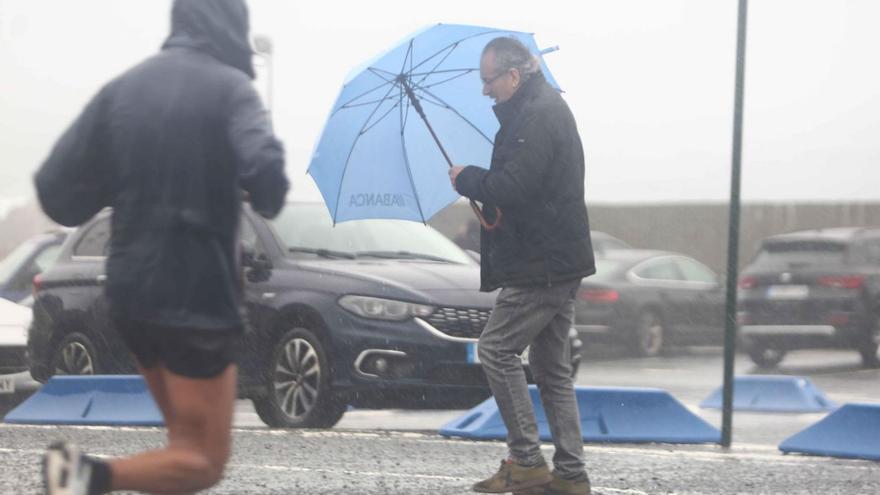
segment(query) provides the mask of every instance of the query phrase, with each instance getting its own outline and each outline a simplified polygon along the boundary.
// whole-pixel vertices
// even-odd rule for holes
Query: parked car
[[[880,344],[880,233],[880,228],[837,228],[833,229],[800,231],[766,238],[754,258],[742,273],[739,282],[739,334],[750,357],[758,366],[771,367],[780,363],[788,351],[811,348],[848,348],[858,351],[865,367],[880,367],[877,351]]]
[[[32,379],[27,371],[26,348],[26,340],[27,330],[32,317],[30,308],[0,298],[0,417],[38,388],[38,384]]]
[[[46,269],[56,260],[60,251],[60,247],[67,235],[67,230],[58,230],[40,234],[26,240],[4,258],[0,263],[0,298],[15,302],[19,302],[31,296],[33,278]]]
[[[604,256],[606,252],[621,249],[631,249],[631,246],[623,240],[601,231],[591,230],[591,237],[592,245],[595,256]]]
[[[15,373],[27,370],[27,361],[25,357],[27,330],[31,320],[31,309],[6,300],[0,299],[0,375]]]
[[[246,334],[240,364],[240,396],[252,399],[258,415],[271,427],[330,427],[340,419],[348,405],[377,408],[448,408],[471,407],[490,395],[476,351],[476,341],[489,316],[496,294],[479,292],[479,267],[472,257],[430,226],[398,220],[364,220],[333,224],[323,204],[292,203],[274,221],[267,221],[245,208],[241,226],[244,259],[245,299],[252,330]],[[64,248],[56,265],[37,279],[33,322],[28,340],[32,374],[41,381],[56,373],[128,373],[134,369],[112,326],[102,292],[110,213],[105,211],[76,232]],[[577,366],[579,341],[573,337],[573,363]]]
[[[603,257],[597,258],[597,273],[583,280],[575,301],[575,325],[585,345],[595,342],[608,342],[625,346],[634,354],[641,356],[657,356],[667,344],[688,345],[721,345],[723,333],[724,293],[718,276],[710,269],[696,260],[678,253],[647,250],[628,249],[607,251]]]

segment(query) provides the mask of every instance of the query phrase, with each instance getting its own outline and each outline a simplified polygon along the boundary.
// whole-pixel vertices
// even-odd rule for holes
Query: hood
[[[366,260],[340,260],[299,262],[301,266],[345,276],[349,276],[374,282],[379,285],[388,285],[427,296],[433,304],[472,307],[491,307],[497,294],[480,292],[480,270],[478,266],[447,263],[428,262],[417,260]]]
[[[175,0],[172,8],[171,19],[171,34],[161,48],[182,47],[192,48],[209,54],[220,61],[244,72],[253,80],[255,73],[252,62],[252,52],[249,41],[249,17],[247,7],[244,0]]]

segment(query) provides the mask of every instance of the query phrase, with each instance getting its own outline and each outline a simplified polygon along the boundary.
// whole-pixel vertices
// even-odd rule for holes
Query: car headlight
[[[430,306],[394,300],[363,296],[347,295],[340,298],[338,302],[343,308],[359,316],[366,318],[384,320],[401,321],[416,317],[424,317],[428,316],[433,312],[434,308]]]

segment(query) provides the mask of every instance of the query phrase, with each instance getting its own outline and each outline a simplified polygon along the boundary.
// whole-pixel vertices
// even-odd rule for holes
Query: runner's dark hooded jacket
[[[104,207],[113,207],[111,243],[106,264],[107,275],[106,290],[113,317],[173,327],[200,329],[243,329],[237,236],[243,190],[247,192],[254,211],[271,218],[281,210],[288,187],[282,144],[273,136],[268,115],[251,82],[254,75],[248,38],[248,12],[243,0],[175,0],[172,10],[172,31],[161,52],[122,74],[102,88],[62,137],[36,175],[35,184],[43,208],[52,219],[64,225],[80,225]]]

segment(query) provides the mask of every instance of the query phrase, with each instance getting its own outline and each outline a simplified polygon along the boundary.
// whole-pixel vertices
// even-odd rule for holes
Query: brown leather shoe
[[[557,477],[555,473],[552,473],[552,479],[550,483],[546,485],[524,490],[513,491],[513,495],[591,495],[591,487],[589,479],[578,481],[567,480]]]
[[[482,493],[503,493],[541,487],[551,482],[550,472],[546,464],[533,467],[522,466],[510,460],[503,460],[496,474],[491,477],[474,484],[471,490]]]

